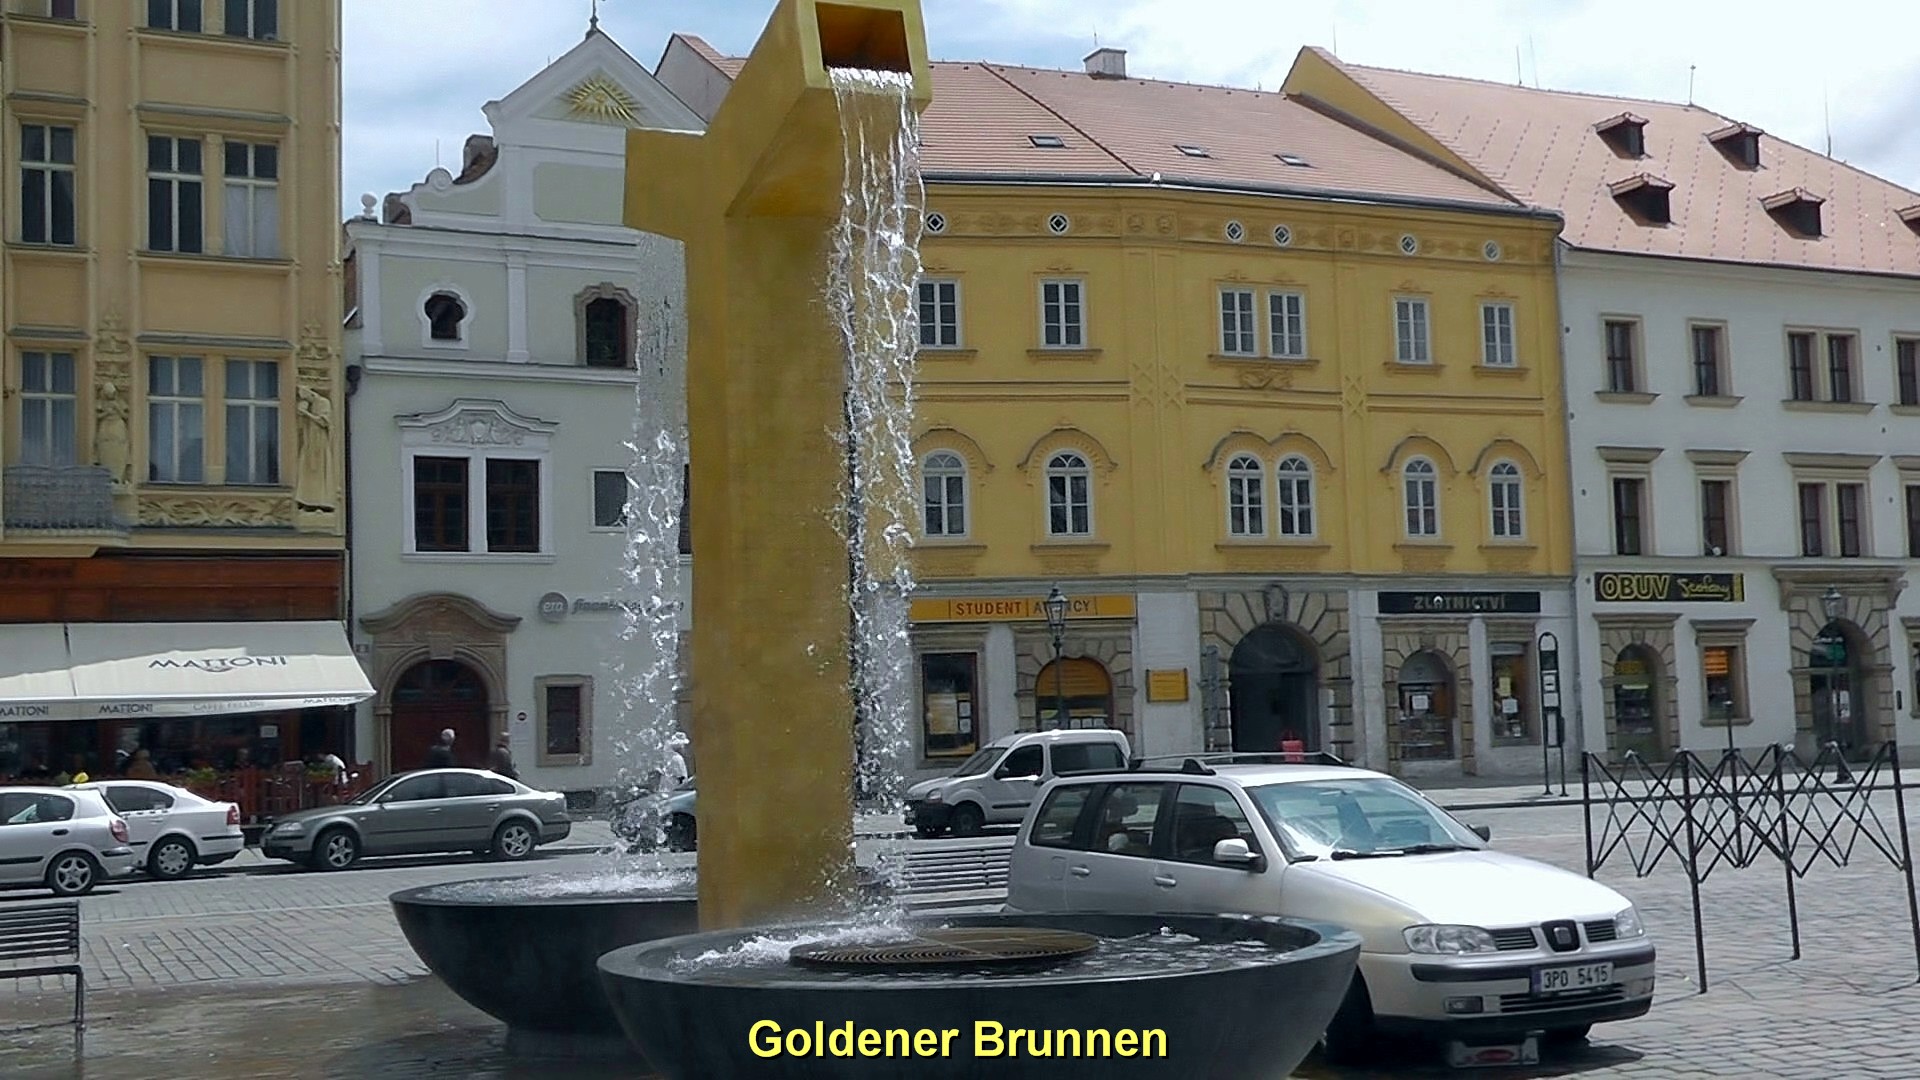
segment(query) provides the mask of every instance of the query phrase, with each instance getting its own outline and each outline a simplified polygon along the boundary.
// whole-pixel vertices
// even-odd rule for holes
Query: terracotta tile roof
[[[1759,131],[1705,108],[1503,84],[1346,64],[1321,50],[1314,51],[1523,202],[1558,209],[1566,218],[1563,237],[1575,247],[1638,254],[1877,273],[1920,275],[1920,236],[1901,216],[1900,210],[1920,204],[1920,194],[1774,136],[1760,136],[1760,168],[1743,168],[1709,139]],[[1610,194],[1608,188],[1643,174],[1670,182],[1671,224],[1641,225]],[[1797,189],[1821,200],[1822,237],[1801,237],[1773,217],[1764,201]],[[1614,151],[1595,131],[1624,112],[1644,122],[1644,157],[1629,160]]]

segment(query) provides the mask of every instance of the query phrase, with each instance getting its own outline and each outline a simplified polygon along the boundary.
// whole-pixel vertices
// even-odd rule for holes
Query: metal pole
[[[1558,732],[1560,744],[1558,748],[1560,771],[1560,796],[1565,799],[1568,795],[1567,767],[1564,724],[1565,726],[1564,713],[1556,715],[1556,720],[1560,728]]]
[[[1543,778],[1543,796],[1551,796],[1553,792],[1551,780],[1550,743],[1547,723],[1543,722],[1541,726],[1541,739]],[[1557,719],[1558,710],[1549,710],[1550,715],[1546,718],[1550,722]],[[1584,760],[1583,762],[1583,777],[1584,775]]]
[[[1068,725],[1065,707],[1063,657],[1063,632],[1056,631],[1054,635],[1054,644],[1055,656],[1054,660],[1056,700],[1056,725],[1064,730]]]
[[[1792,944],[1792,959],[1797,960],[1803,958],[1797,909],[1797,894],[1792,856],[1791,833],[1787,824],[1784,758],[1776,749],[1772,753],[1778,803],[1782,858],[1784,867]],[[1920,962],[1920,952],[1916,959]]]
[[[1915,896],[1914,865],[1906,811],[1904,803],[1904,791],[1896,742],[1889,741],[1887,745],[1890,764],[1894,778],[1894,792],[1901,843],[1902,864],[1917,966],[1920,966],[1920,899]]]
[[[1682,762],[1683,810],[1687,839],[1685,867],[1689,883],[1695,944],[1698,983],[1701,994],[1708,990],[1707,968],[1704,947],[1704,931],[1699,891],[1698,854],[1691,780],[1693,757],[1685,754]]]
[[[1590,879],[1594,877],[1596,869],[1594,860],[1593,835],[1591,816],[1590,767],[1591,755],[1583,751],[1581,759],[1583,826],[1585,841],[1587,872]]]

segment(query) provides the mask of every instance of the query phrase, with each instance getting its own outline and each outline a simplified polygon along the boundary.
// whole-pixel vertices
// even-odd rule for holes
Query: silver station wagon
[[[530,856],[538,845],[568,837],[572,822],[563,793],[539,791],[494,773],[471,769],[433,769],[400,774],[383,781],[346,804],[298,811],[279,817],[263,836],[261,847],[264,856],[305,863],[318,870],[344,870],[364,856],[459,851],[487,853],[498,859],[517,860]]]

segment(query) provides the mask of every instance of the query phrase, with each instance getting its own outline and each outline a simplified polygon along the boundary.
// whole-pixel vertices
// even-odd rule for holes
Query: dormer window
[[[1920,235],[1920,203],[1896,211],[1897,215],[1905,225],[1917,235]]]
[[[1659,177],[1643,173],[1609,185],[1609,190],[1614,199],[1641,224],[1662,225],[1671,223],[1670,196],[1673,184]]]
[[[1644,133],[1647,120],[1629,112],[1620,114],[1595,125],[1595,130],[1606,143],[1618,154],[1624,157],[1636,159],[1646,156]]]
[[[1744,123],[1735,123],[1706,135],[1708,140],[1727,157],[1730,162],[1742,168],[1755,169],[1760,168],[1760,138],[1763,133],[1760,129]]]
[[[1031,134],[1028,137],[1032,145],[1037,148],[1059,149],[1065,147],[1064,139],[1057,135]]]
[[[1762,199],[1762,205],[1779,224],[1801,238],[1818,238],[1823,235],[1821,208],[1825,199],[1802,188],[1794,188]]]
[[[1174,148],[1185,156],[1199,158],[1211,158],[1210,152],[1204,147],[1191,144],[1176,144]]]

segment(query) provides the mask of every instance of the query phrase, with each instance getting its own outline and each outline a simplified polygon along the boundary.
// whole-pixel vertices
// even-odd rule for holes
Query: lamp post
[[[1822,658],[1831,673],[1827,677],[1827,694],[1829,718],[1839,730],[1829,732],[1831,741],[1837,746],[1835,773],[1835,783],[1851,782],[1852,776],[1846,762],[1846,756],[1851,744],[1841,744],[1838,739],[1851,725],[1851,679],[1841,677],[1840,672],[1850,673],[1850,668],[1838,668],[1833,662],[1832,625],[1841,618],[1845,608],[1845,598],[1835,585],[1830,585],[1821,597],[1821,606],[1828,622],[1816,640],[1816,645],[1826,652]],[[1839,714],[1842,708],[1848,710],[1845,718]],[[1836,690],[1836,683],[1845,688]]]
[[[1844,613],[1845,603],[1845,598],[1835,585],[1830,585],[1821,598],[1822,609],[1829,622],[1837,621]]]
[[[1065,726],[1064,674],[1062,660],[1067,610],[1070,603],[1056,583],[1043,603],[1044,614],[1052,639],[1054,655],[1053,665],[1055,674],[1056,726]]]

